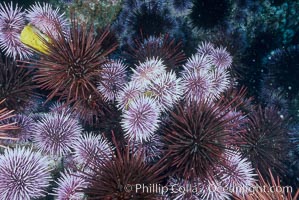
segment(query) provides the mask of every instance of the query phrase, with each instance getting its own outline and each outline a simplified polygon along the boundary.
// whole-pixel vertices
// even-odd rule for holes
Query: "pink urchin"
[[[15,8],[14,7],[12,1],[11,4],[6,4],[5,2],[2,4],[0,4],[0,47],[4,50],[6,55],[15,59],[17,58],[17,57],[21,59],[27,58],[32,54],[29,49],[26,48],[21,42],[19,38],[22,30],[25,25],[25,21],[24,16],[25,14],[20,6],[19,8],[17,4]]]
[[[17,147],[13,149],[6,149],[3,155],[0,156],[0,199],[15,200],[25,200],[36,199],[45,196],[47,187],[49,186],[50,177],[50,173],[48,167],[49,161],[38,152],[34,152],[30,149],[26,149],[23,147]]]
[[[140,142],[149,140],[150,136],[156,131],[158,127],[160,110],[155,100],[144,96],[141,97],[133,100],[130,104],[128,110],[125,110],[123,114],[123,118],[121,122],[122,128],[124,129],[126,137],[130,140],[135,140]]]
[[[140,62],[138,66],[137,64],[135,71],[133,68],[133,74],[131,78],[131,81],[135,82],[143,88],[145,88],[149,85],[151,81],[155,79],[162,74],[166,72],[166,70],[165,65],[164,65],[162,60],[157,58],[147,58],[145,62],[141,63]]]
[[[163,145],[161,141],[161,136],[157,134],[154,134],[149,137],[147,141],[141,141],[143,142],[137,141],[132,141],[132,144],[130,144],[130,148],[131,148],[133,153],[136,154],[141,153],[144,158],[144,161],[149,163],[157,161],[161,157],[162,153],[162,149]]]
[[[189,69],[185,69],[182,73],[182,82],[185,89],[184,97],[189,101],[195,101],[197,102],[201,100],[201,99],[210,100],[209,98],[212,96],[212,92],[214,92],[214,83],[210,73],[209,75],[207,70],[202,69],[202,70]]]
[[[226,154],[227,166],[228,164],[229,169],[223,167],[221,174],[221,180],[222,185],[226,188],[228,188],[229,191],[238,195],[243,195],[247,193],[249,188],[251,188],[254,184],[256,180],[255,181],[254,176],[257,174],[254,174],[254,169],[251,164],[246,158],[242,158],[242,155],[238,152],[230,151],[228,151],[224,154]]]
[[[11,135],[13,135],[18,138],[18,142],[27,142],[31,140],[32,140],[32,130],[34,126],[35,122],[34,121],[31,117],[26,115],[19,114],[8,120],[11,122],[16,123],[16,125],[20,128],[15,130],[10,131]]]
[[[226,48],[222,47],[218,47],[214,49],[210,55],[212,63],[217,67],[221,68],[226,69],[230,68],[232,63],[232,56],[227,52]]]
[[[222,93],[224,92],[231,86],[230,75],[228,71],[223,69],[224,68],[217,68],[212,71],[214,72],[211,72],[213,84],[213,89],[212,93],[214,97],[219,98],[221,94]]]
[[[101,73],[101,79],[98,85],[98,89],[105,98],[105,100],[115,100],[117,93],[123,89],[126,79],[126,70],[127,66],[121,61],[119,60],[117,61],[112,61],[111,63],[105,64],[103,65],[103,69]]]
[[[175,176],[170,178],[167,184],[168,190],[170,194],[172,200],[202,200],[201,196],[200,198],[200,193],[201,189],[198,184],[197,181],[191,182]]]
[[[202,56],[206,56],[211,55],[214,50],[214,45],[212,43],[208,42],[202,42],[198,47],[197,49],[197,53]]]
[[[201,187],[200,194],[201,199],[210,200],[230,200],[230,193],[222,186],[220,181],[214,178],[207,178],[198,182],[200,189]]]
[[[142,91],[143,91],[140,85],[135,82],[129,82],[129,83],[125,85],[125,86],[119,93],[116,100],[117,100],[118,103],[117,103],[120,109],[127,109],[129,105],[133,100],[133,99],[137,98],[142,95]]]
[[[173,72],[166,72],[161,75],[156,79],[155,79],[151,82],[149,86],[149,90],[151,94],[158,102],[162,110],[166,110],[171,109],[176,102],[180,99],[183,93],[184,87],[182,86],[181,79],[176,77],[176,74]]]
[[[183,67],[186,69],[194,69],[201,70],[203,68],[208,69],[210,68],[212,64],[208,56],[205,55],[195,54],[191,56],[192,57],[188,59],[186,63]]]
[[[83,188],[85,188],[87,184],[85,180],[77,173],[69,171],[66,172],[61,174],[61,176],[56,183],[57,183],[58,187],[59,188],[54,189],[55,195],[55,197],[56,195],[58,200],[79,200],[84,199],[84,193],[82,192]]]
[[[54,9],[51,4],[45,3],[39,4],[41,3],[37,2],[35,4],[30,7],[27,11],[27,15],[26,16],[30,23],[36,27],[41,31],[44,33],[49,33],[54,36],[56,37],[57,33],[57,28],[61,28],[63,30],[67,27],[68,23],[64,16],[64,12],[63,14],[59,14],[59,8]]]
[[[70,152],[73,145],[79,137],[82,129],[77,119],[72,118],[70,114],[64,113],[53,112],[49,113],[43,115],[39,121],[37,122],[33,128],[33,140],[38,148],[43,152],[51,155],[58,156],[62,156],[67,154]]]
[[[74,155],[75,161],[82,165],[87,166],[91,163],[98,162],[102,162],[106,160],[111,158],[113,154],[113,149],[111,144],[104,138],[100,135],[96,135],[92,133],[86,133],[82,135],[73,143]]]

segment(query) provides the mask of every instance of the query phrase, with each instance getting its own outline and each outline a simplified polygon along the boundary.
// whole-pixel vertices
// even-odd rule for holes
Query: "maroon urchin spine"
[[[11,139],[15,140],[18,138],[13,138],[8,135],[7,132],[7,131],[12,130],[18,129],[18,128],[14,122],[11,123],[7,123],[7,120],[10,120],[13,116],[14,118],[13,111],[11,111],[6,108],[0,108],[0,140],[2,139],[6,140],[7,139]],[[0,101],[0,106],[5,100],[5,99]],[[5,149],[5,145],[4,145],[0,143],[0,147],[4,147]]]
[[[37,97],[37,94],[33,91],[36,87],[32,79],[32,70],[24,68],[23,65],[18,66],[16,62],[9,58],[2,59],[0,53],[0,99],[6,99],[4,105],[9,109],[14,110],[19,113],[25,110],[30,103],[33,97]]]

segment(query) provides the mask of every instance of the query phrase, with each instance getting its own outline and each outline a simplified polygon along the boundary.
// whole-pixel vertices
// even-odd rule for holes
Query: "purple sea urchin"
[[[41,118],[35,125],[33,128],[33,140],[37,147],[45,153],[55,156],[60,156],[65,155],[70,152],[71,152],[71,148],[79,137],[82,130],[80,125],[77,120],[72,118],[70,114],[53,112],[53,113],[44,114]]]
[[[217,67],[224,69],[227,69],[231,67],[232,62],[232,58],[228,52],[227,53],[226,48],[220,47],[216,47],[218,48],[213,49],[210,55],[212,63]]]
[[[184,69],[187,70],[192,70],[190,69],[199,70],[203,70],[208,69],[210,68],[212,63],[211,62],[208,56],[204,54],[195,54],[190,57],[192,58],[188,58],[188,59],[185,65],[184,64]]]
[[[133,154],[137,154],[141,152],[142,152],[142,156],[144,157],[144,161],[149,163],[154,162],[161,158],[162,154],[162,150],[163,144],[161,141],[161,136],[157,134],[153,134],[155,135],[151,135],[147,140],[148,141],[131,141],[130,146],[131,149]]]
[[[178,100],[182,97],[184,88],[181,82],[181,79],[176,77],[175,73],[173,72],[167,72],[162,74],[157,78],[152,80],[150,84],[149,85],[148,90],[151,94],[153,98],[157,101],[161,109],[162,110],[166,110],[171,109]]]
[[[214,178],[208,177],[199,182],[199,188],[201,188],[200,193],[199,195],[201,199],[210,200],[230,200],[231,198],[230,199],[231,194],[221,185],[221,181],[218,180]]]
[[[185,69],[182,73],[182,81],[184,88],[185,86],[184,98],[190,101],[199,101],[202,99],[209,99],[212,97],[212,93],[214,88],[214,84],[212,78],[208,73],[208,71],[203,69],[199,70],[191,69]]]
[[[135,82],[128,82],[130,83],[126,84],[123,90],[119,92],[118,96],[117,97],[117,103],[120,109],[127,109],[129,104],[130,103],[131,103],[133,99],[137,98],[142,95],[142,89],[140,85]]]
[[[59,28],[65,31],[67,27],[68,23],[66,19],[64,17],[64,12],[63,14],[59,14],[59,8],[53,9],[51,4],[45,3],[39,4],[41,3],[37,2],[35,4],[30,7],[27,11],[27,12],[26,16],[29,22],[36,27],[45,34],[50,33],[57,38],[57,34],[59,34],[57,29]]]
[[[197,53],[203,56],[206,56],[211,55],[214,50],[214,48],[215,48],[213,44],[209,42],[202,42],[197,48]]]
[[[167,72],[166,71],[165,65],[163,63],[161,59],[157,58],[147,58],[145,62],[141,63],[140,62],[138,66],[137,64],[135,71],[133,68],[133,74],[131,77],[131,81],[135,82],[143,88],[145,88],[150,84],[151,80],[153,80],[155,79],[163,73]]]
[[[98,89],[105,98],[107,100],[115,100],[117,93],[123,89],[126,79],[126,68],[128,67],[119,60],[117,61],[113,61],[110,63],[103,65],[103,69],[101,73],[101,80],[98,85]]]
[[[132,100],[127,111],[126,109],[123,114],[123,118],[121,122],[122,126],[125,131],[126,137],[130,140],[135,140],[139,141],[148,140],[155,130],[157,130],[158,126],[160,110],[158,106],[156,101],[150,98],[143,96],[142,97]]]
[[[250,187],[253,187],[256,181],[254,177],[257,174],[254,174],[254,169],[251,164],[252,163],[245,158],[242,158],[242,155],[238,152],[228,151],[226,154],[227,166],[229,166],[229,169],[225,168],[224,167],[221,171],[221,183],[223,187],[228,189],[229,192],[232,193],[239,195],[245,195]]]
[[[48,167],[49,162],[38,152],[34,152],[30,149],[20,148],[22,147],[17,147],[14,149],[6,149],[3,156],[2,154],[0,157],[0,199],[23,200],[29,200],[33,198],[37,198],[45,196],[46,192],[46,189],[49,185],[50,175]]]
[[[27,58],[32,54],[29,49],[28,49],[23,45],[19,39],[20,34],[22,30],[25,25],[25,14],[22,10],[22,8],[17,5],[16,5],[14,9],[13,3],[7,4],[4,1],[0,6],[0,47],[5,53],[8,57],[13,57],[15,60],[16,58],[23,59]]]
[[[212,100],[219,98],[221,93],[228,89],[230,84],[230,76],[227,70],[228,66],[223,67],[226,64],[223,64],[222,68],[214,63],[213,58],[212,60],[211,55],[206,55],[211,51],[215,51],[209,49],[211,45],[210,43],[204,43],[198,51],[201,51],[201,53],[194,54],[191,58],[187,60],[187,63],[183,66],[184,70],[182,72],[182,78],[185,88],[186,86],[185,96],[188,100],[197,101],[202,98]]]
[[[102,162],[108,159],[111,159],[112,155],[113,155],[112,146],[109,142],[100,135],[96,135],[91,133],[85,133],[79,137],[73,145],[74,153],[74,157],[76,161],[80,164],[84,166],[88,166],[90,163],[94,163],[98,161]]]
[[[86,186],[86,182],[78,173],[70,172],[72,171],[68,171],[66,172],[61,174],[61,175],[60,179],[59,177],[57,182],[58,188],[55,188],[54,190],[58,200],[80,200],[84,198],[83,188],[87,187]]]

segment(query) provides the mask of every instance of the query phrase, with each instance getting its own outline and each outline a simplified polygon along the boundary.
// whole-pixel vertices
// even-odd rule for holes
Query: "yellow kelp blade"
[[[24,44],[28,46],[36,51],[46,54],[49,54],[49,50],[48,49],[43,42],[41,38],[44,38],[48,43],[50,40],[46,35],[41,33],[37,28],[30,24],[29,24],[25,26],[21,33],[20,37],[20,41]]]

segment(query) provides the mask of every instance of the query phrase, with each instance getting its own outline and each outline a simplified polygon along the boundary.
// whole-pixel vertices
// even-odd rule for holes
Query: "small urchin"
[[[22,59],[28,58],[28,57],[33,54],[23,45],[19,39],[21,31],[25,25],[25,13],[22,11],[22,7],[18,7],[18,4],[14,7],[13,3],[7,4],[5,2],[2,4],[0,4],[0,47],[5,53],[8,57],[10,57]]]
[[[127,109],[129,105],[132,101],[133,99],[137,98],[142,95],[143,90],[141,86],[135,82],[129,82],[129,83],[125,85],[123,89],[118,93],[116,100],[117,100],[117,104],[120,109]]]
[[[226,188],[232,193],[239,195],[243,195],[247,193],[249,191],[245,189],[248,188],[253,187],[256,181],[254,177],[257,174],[254,174],[254,169],[251,164],[252,163],[246,159],[248,158],[243,158],[240,152],[230,150],[225,153],[227,157],[226,156],[227,161],[227,165],[230,169],[227,168],[222,166],[221,173],[220,171],[221,177],[221,182],[222,186]]]
[[[48,167],[49,161],[38,152],[33,152],[32,149],[28,149],[20,147],[16,147],[15,149],[6,149],[3,155],[0,156],[0,199],[21,200],[27,200],[39,198],[45,196],[46,192],[46,189],[49,185],[50,177],[50,173]]]
[[[83,188],[85,188],[87,183],[86,182],[83,177],[82,177],[77,173],[69,171],[65,171],[67,172],[61,173],[61,176],[56,183],[57,183],[58,187],[54,189],[55,194],[53,195],[57,196],[57,199],[60,200],[64,200],[68,199],[75,200],[80,200],[84,198],[84,195]]]
[[[73,146],[74,151],[74,155],[75,161],[87,167],[89,163],[93,163],[97,161],[101,162],[105,162],[105,160],[109,159],[112,157],[113,153],[113,149],[111,144],[104,138],[100,135],[97,135],[93,133],[85,133],[79,137],[76,141]]]
[[[213,97],[212,93],[214,90],[215,86],[212,78],[208,71],[204,69],[199,70],[193,69],[185,69],[182,73],[182,83],[185,89],[184,93],[183,95],[186,100],[191,101],[196,101],[198,102],[202,99],[206,99],[204,100],[211,99],[212,96]]]
[[[79,137],[82,129],[77,119],[72,118],[70,114],[53,112],[49,113],[43,115],[39,121],[37,122],[33,128],[33,140],[36,146],[44,153],[49,154],[55,156],[61,156],[65,155],[70,152],[72,146]]]
[[[124,87],[124,85],[126,81],[126,69],[127,67],[122,61],[118,60],[116,61],[111,61],[111,63],[104,64],[103,67],[102,76],[97,87],[101,94],[105,97],[104,99],[109,101],[110,99],[111,101],[115,100],[116,96],[120,90],[121,91]]]
[[[230,68],[232,64],[232,57],[224,47],[218,47],[214,49],[213,49],[210,55],[212,63],[217,67],[221,68],[226,69]]]
[[[133,73],[130,80],[135,82],[143,88],[145,88],[150,84],[151,80],[153,80],[160,76],[162,74],[166,72],[166,70],[165,66],[160,58],[156,58],[152,57],[154,58],[147,58],[145,62],[139,63],[139,65],[136,65],[136,69],[132,69]]]
[[[159,121],[160,108],[159,108],[157,103],[154,99],[148,98],[150,97],[141,96],[141,97],[133,100],[128,109],[123,112],[123,118],[121,122],[122,128],[123,128],[125,132],[125,136],[130,140],[134,140],[134,139],[138,141],[148,140],[153,133],[157,130]]]
[[[58,27],[64,29],[65,31],[68,24],[68,23],[64,15],[64,12],[63,14],[59,14],[59,8],[54,9],[51,4],[45,3],[39,4],[41,3],[37,2],[33,5],[31,5],[27,12],[26,16],[29,22],[36,27],[41,31],[46,34],[51,32],[51,34],[56,35],[58,30],[57,29]]]
[[[168,110],[172,108],[179,100],[182,97],[184,89],[185,89],[182,84],[180,78],[177,78],[175,73],[173,72],[167,72],[162,74],[157,78],[155,79],[150,83],[148,91],[149,91],[155,100],[157,100],[161,108],[161,110]]]

